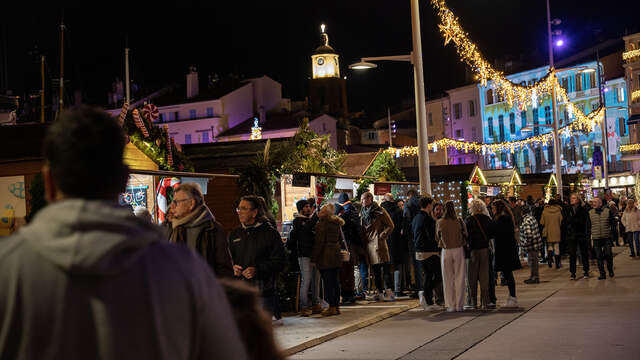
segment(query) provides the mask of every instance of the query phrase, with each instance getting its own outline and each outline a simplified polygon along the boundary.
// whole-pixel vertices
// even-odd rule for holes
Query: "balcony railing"
[[[633,91],[631,95],[631,102],[634,103],[640,101],[640,89]]]
[[[627,51],[622,54],[623,60],[628,63],[633,62],[637,60],[640,60],[640,49],[634,49],[636,50],[631,50]]]

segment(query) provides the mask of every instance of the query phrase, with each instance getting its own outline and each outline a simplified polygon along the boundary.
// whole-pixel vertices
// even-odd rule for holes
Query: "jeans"
[[[469,305],[476,306],[477,304],[477,295],[478,281],[480,282],[481,296],[481,305],[486,306],[489,301],[489,248],[483,249],[471,250],[471,256],[469,260],[468,275],[470,301]]]
[[[339,306],[339,290],[339,281],[338,276],[340,268],[331,269],[320,270],[323,281],[325,298],[330,307],[335,307]]]
[[[424,290],[424,288],[421,288],[423,284],[423,278],[422,274],[423,270],[422,268],[421,261],[416,260],[416,253],[413,240],[408,242],[409,248],[409,252],[413,266],[414,271],[414,275],[415,285],[417,290]]]
[[[639,256],[640,254],[640,232],[628,232],[627,235],[627,241],[629,245],[631,255],[634,256],[637,252]],[[634,247],[635,244],[635,249]]]
[[[390,289],[392,285],[390,272],[389,263],[381,263],[372,265],[372,269],[374,274],[374,279],[377,291],[382,293],[384,289]]]
[[[575,276],[577,269],[577,264],[578,246],[579,248],[580,256],[582,264],[584,274],[588,276],[589,270],[589,266],[588,247],[586,239],[570,239],[568,243],[569,248],[570,264],[570,273]]]
[[[368,290],[369,271],[368,264],[365,262],[361,262],[359,265],[360,279],[362,290],[363,292],[367,292]]]
[[[595,252],[597,257],[598,267],[601,275],[605,275],[604,263],[605,259],[607,263],[607,268],[610,274],[614,273],[613,272],[613,259],[610,238],[604,239],[597,239],[593,240]]]
[[[528,262],[530,269],[530,279],[539,279],[539,265],[538,252],[536,251],[529,251],[528,254]]]
[[[300,299],[300,304],[302,308],[307,308],[320,303],[319,296],[320,280],[318,270],[314,267],[311,266],[311,259],[307,257],[299,257],[298,260],[300,268],[301,274]],[[311,302],[308,295],[311,288],[312,300]]]
[[[495,288],[496,282],[495,262],[495,258],[494,254],[490,249],[489,252],[489,263],[488,261],[489,269],[489,302],[495,304],[497,300]]]
[[[281,313],[279,297],[275,289],[272,289],[268,291],[263,291],[262,295],[265,309],[268,312],[276,318],[277,320],[283,318]]]
[[[420,260],[421,268],[424,269],[424,283],[421,285],[424,290],[424,297],[428,305],[433,305],[433,294],[434,290],[438,289],[442,283],[442,276],[439,256],[434,255],[425,260]]]
[[[393,273],[394,277],[394,292],[398,293],[399,292],[403,291],[404,287],[405,269],[405,264],[397,264],[395,265],[396,269]]]

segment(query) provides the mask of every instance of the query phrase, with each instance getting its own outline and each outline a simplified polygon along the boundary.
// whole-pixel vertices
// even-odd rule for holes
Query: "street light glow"
[[[558,47],[562,47],[564,44],[564,40],[562,39],[560,39],[556,41],[556,46]]]
[[[377,68],[377,64],[362,61],[349,65],[350,70],[351,69],[357,70],[368,69]]]

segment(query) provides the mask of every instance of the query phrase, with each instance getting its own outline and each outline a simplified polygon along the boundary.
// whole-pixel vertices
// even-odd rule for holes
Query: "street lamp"
[[[362,58],[360,62],[350,65],[349,69],[368,69],[378,67],[369,61],[404,61],[413,63],[416,110],[416,114],[419,172],[420,191],[422,195],[431,194],[431,185],[427,139],[426,103],[425,96],[421,36],[420,27],[419,0],[410,0],[411,9],[412,29],[413,51],[409,55],[374,57]]]
[[[560,158],[560,147],[558,133],[558,123],[556,107],[556,95],[555,82],[552,88],[552,105],[553,127],[554,151],[555,172],[557,176],[557,184],[561,200],[563,199],[563,191],[562,176]],[[558,25],[562,22],[558,19],[551,20],[549,0],[546,0],[547,10],[548,45],[549,51],[549,57],[550,69],[554,68],[552,37],[551,25]]]

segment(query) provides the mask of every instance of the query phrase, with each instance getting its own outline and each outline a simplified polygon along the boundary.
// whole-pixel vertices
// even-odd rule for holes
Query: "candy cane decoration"
[[[181,182],[180,178],[163,178],[158,185],[157,193],[158,215],[158,219],[159,223],[164,223],[165,219],[169,206],[167,202],[167,189],[170,188],[177,189]]]
[[[136,126],[141,130],[145,138],[149,137],[149,133],[144,124],[137,109],[133,109],[133,115]]]
[[[144,117],[151,123],[155,122],[158,119],[159,115],[159,111],[157,107],[155,105],[151,104],[146,104],[143,108],[142,112]]]
[[[173,139],[169,136],[169,132],[168,125],[165,125],[164,128],[166,134],[167,144],[167,161],[169,166],[173,166],[172,146]]]
[[[121,112],[119,116],[119,122],[120,126],[123,126],[126,115],[128,111],[129,105],[126,101],[123,105]]]

